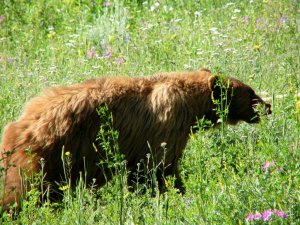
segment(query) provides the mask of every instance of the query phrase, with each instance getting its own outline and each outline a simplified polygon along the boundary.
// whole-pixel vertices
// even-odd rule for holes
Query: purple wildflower
[[[0,24],[5,21],[6,17],[3,15],[1,15],[0,18]]]
[[[104,54],[103,52],[102,58],[106,59],[110,59],[112,56],[112,51],[111,46],[108,46],[107,50],[106,50]]]
[[[125,35],[124,40],[128,42],[130,40],[130,36],[128,32],[126,32]]]
[[[271,210],[269,209],[267,210],[265,210],[262,215],[263,222],[264,221],[268,221],[272,215],[273,214]]]
[[[242,22],[245,23],[249,23],[251,19],[250,18],[249,16],[245,16],[242,18]]]
[[[186,201],[186,205],[190,205],[191,204],[191,200],[187,199]]]
[[[93,45],[91,48],[87,53],[87,57],[90,59],[94,58],[95,56],[95,49]]]
[[[113,62],[117,65],[120,66],[124,64],[125,60],[123,57],[119,57]]]
[[[107,7],[111,6],[111,2],[110,1],[106,1],[104,5]]]
[[[284,23],[288,22],[288,18],[287,17],[284,17],[280,18],[280,24],[284,24]]]
[[[274,209],[273,211],[274,215],[275,215],[284,219],[287,217],[287,213],[281,210]]]
[[[10,57],[7,59],[8,63],[13,63],[14,61],[15,60],[11,57]]]
[[[263,19],[261,18],[257,18],[256,21],[256,28],[259,29],[263,27]]]

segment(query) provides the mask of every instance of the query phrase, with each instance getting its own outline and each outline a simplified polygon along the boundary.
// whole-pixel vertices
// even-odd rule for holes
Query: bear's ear
[[[215,87],[217,84],[219,80],[219,77],[217,75],[213,75],[208,78],[208,83],[209,89],[210,91],[214,91]]]
[[[215,101],[216,100],[221,98],[221,90],[222,92],[221,87],[222,89],[221,84],[221,79],[220,77],[216,75],[213,75],[209,77],[208,81],[208,85],[209,89],[212,93],[212,97]]]
[[[211,70],[208,69],[204,67],[202,67],[202,69],[201,67],[199,71],[204,71],[210,73],[211,73]]]

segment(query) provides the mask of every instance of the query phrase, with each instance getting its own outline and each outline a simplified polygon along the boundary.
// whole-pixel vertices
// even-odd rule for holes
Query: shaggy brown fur
[[[99,145],[95,141],[101,122],[96,111],[100,106],[106,104],[113,115],[114,128],[119,131],[119,145],[121,153],[125,155],[128,170],[131,171],[129,178],[129,186],[134,184],[133,178],[139,162],[144,159],[151,149],[152,157],[157,168],[158,183],[163,187],[162,174],[176,176],[175,187],[184,193],[184,188],[179,175],[178,164],[189,137],[190,130],[198,118],[204,118],[216,124],[218,119],[212,97],[216,100],[220,99],[222,89],[215,83],[220,80],[218,76],[212,76],[209,70],[202,69],[198,71],[166,73],[147,78],[107,77],[89,81],[67,87],[57,87],[47,90],[41,95],[31,100],[18,120],[7,125],[3,135],[1,154],[2,164],[6,172],[4,176],[5,184],[4,198],[2,202],[4,206],[19,200],[25,191],[19,175],[19,171],[28,175],[33,171],[35,173],[41,171],[40,160],[44,159],[45,165],[43,171],[45,175],[44,182],[51,185],[53,189],[57,189],[56,182],[61,182],[64,177],[63,166],[61,158],[62,149],[71,153],[72,161],[72,168],[71,173],[72,185],[76,184],[80,172],[86,170],[86,179],[89,184],[95,177],[97,186],[105,184],[106,180],[103,172],[97,164],[102,153]],[[238,121],[242,120],[250,123],[259,121],[259,117],[254,108],[259,102],[265,107],[266,113],[270,113],[270,105],[265,103],[249,86],[233,78],[225,78],[229,85],[227,89],[229,107],[228,122],[234,124]],[[167,152],[165,153],[160,145],[165,141]],[[99,151],[95,152],[95,144]],[[161,163],[162,159],[164,163],[164,169]],[[28,149],[31,154],[27,154]]]

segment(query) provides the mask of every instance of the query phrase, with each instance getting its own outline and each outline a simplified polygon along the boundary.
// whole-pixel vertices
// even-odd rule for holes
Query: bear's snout
[[[272,114],[271,105],[272,104],[266,103],[264,105],[265,110],[265,114],[267,115]]]

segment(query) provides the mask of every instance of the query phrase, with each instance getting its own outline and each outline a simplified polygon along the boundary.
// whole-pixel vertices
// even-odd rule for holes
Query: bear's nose
[[[267,103],[265,103],[265,110],[267,115],[271,114],[272,112],[271,108],[271,104]]]

